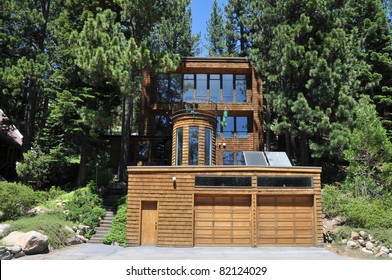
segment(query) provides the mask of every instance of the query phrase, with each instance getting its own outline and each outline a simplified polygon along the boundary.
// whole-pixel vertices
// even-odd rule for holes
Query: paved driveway
[[[260,248],[238,247],[205,247],[183,248],[171,248],[150,246],[130,247],[125,248],[117,246],[113,246],[100,244],[83,244],[68,247],[63,249],[55,250],[47,254],[34,255],[20,258],[24,260],[250,260],[342,260],[351,258],[340,256],[323,248],[309,247],[264,247]]]

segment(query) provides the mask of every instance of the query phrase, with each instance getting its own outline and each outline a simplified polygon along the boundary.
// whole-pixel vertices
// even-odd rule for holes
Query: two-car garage
[[[194,246],[275,246],[279,245],[284,246],[310,246],[315,245],[313,195],[257,195],[256,203],[252,204],[252,195],[195,195],[194,236]]]

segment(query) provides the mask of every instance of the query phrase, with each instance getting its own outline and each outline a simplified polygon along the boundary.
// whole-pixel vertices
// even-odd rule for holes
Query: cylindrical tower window
[[[205,128],[205,154],[204,165],[212,165],[212,130],[209,128]]]
[[[188,148],[189,146],[188,155],[188,164],[191,165],[198,165],[199,159],[199,127],[189,127],[189,139]]]
[[[176,164],[177,166],[181,166],[182,165],[183,147],[183,128],[177,128],[176,131],[176,144],[177,142],[176,149]]]

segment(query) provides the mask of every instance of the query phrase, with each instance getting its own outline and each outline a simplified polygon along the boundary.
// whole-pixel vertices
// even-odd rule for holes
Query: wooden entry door
[[[157,211],[157,201],[143,201],[142,204],[141,227],[141,245],[156,245],[157,237],[157,216],[158,218]]]

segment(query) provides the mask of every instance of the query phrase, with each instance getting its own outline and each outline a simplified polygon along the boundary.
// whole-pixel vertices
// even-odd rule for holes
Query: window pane
[[[198,144],[199,132],[199,128],[197,127],[189,127],[189,140],[188,147],[189,145],[188,156],[188,161],[189,165],[198,165]]]
[[[250,177],[242,177],[220,176],[196,176],[195,179],[195,183],[196,187],[251,187],[252,185],[252,178]]]
[[[181,166],[182,164],[183,146],[183,128],[177,128],[176,131],[176,164],[177,166]]]
[[[184,92],[183,101],[188,102],[193,102],[194,100],[194,75],[192,74],[185,74],[184,77],[184,85],[183,90]]]
[[[211,165],[212,151],[212,133],[211,129],[207,128],[205,128],[205,165]]]
[[[197,74],[196,77],[196,91],[197,101],[195,102],[206,102],[207,100],[207,74]]]
[[[234,165],[234,152],[223,152],[223,165]]]
[[[236,102],[246,102],[246,75],[236,75]]]
[[[218,74],[213,74],[211,75],[210,76],[210,101],[215,102],[220,102],[220,75]]]
[[[169,86],[169,94],[170,102],[179,102],[181,99],[181,79],[182,75],[180,74],[172,74],[170,75]]]
[[[257,183],[259,187],[280,187],[285,188],[283,187],[292,188],[312,188],[313,186],[313,182],[312,177],[270,177],[264,176],[262,177],[257,177]]]
[[[156,99],[155,101],[159,103],[163,103],[167,102],[168,96],[168,90],[169,78],[167,74],[158,74],[157,77],[157,94]]]
[[[245,161],[244,157],[243,152],[236,152],[236,157],[237,165],[245,165]]]
[[[216,136],[218,139],[221,135],[221,122],[220,124],[221,120],[221,117],[217,116],[217,125],[216,132]]]
[[[239,116],[237,117],[236,118],[236,132],[237,138],[247,138],[248,130],[248,126],[247,121],[248,123],[248,118],[245,116]]]
[[[172,125],[172,118],[167,115],[163,116],[155,116],[154,118],[154,122],[153,126],[154,130],[154,135],[157,136],[169,136],[171,135]]]
[[[233,91],[234,93],[233,84],[233,75],[231,74],[224,74],[222,75],[223,83],[222,89],[223,95],[223,102],[233,102]]]
[[[222,127],[223,134],[225,138],[233,138],[234,136],[234,130],[235,132],[234,125],[234,117],[230,117],[230,115],[227,119],[227,125]]]

